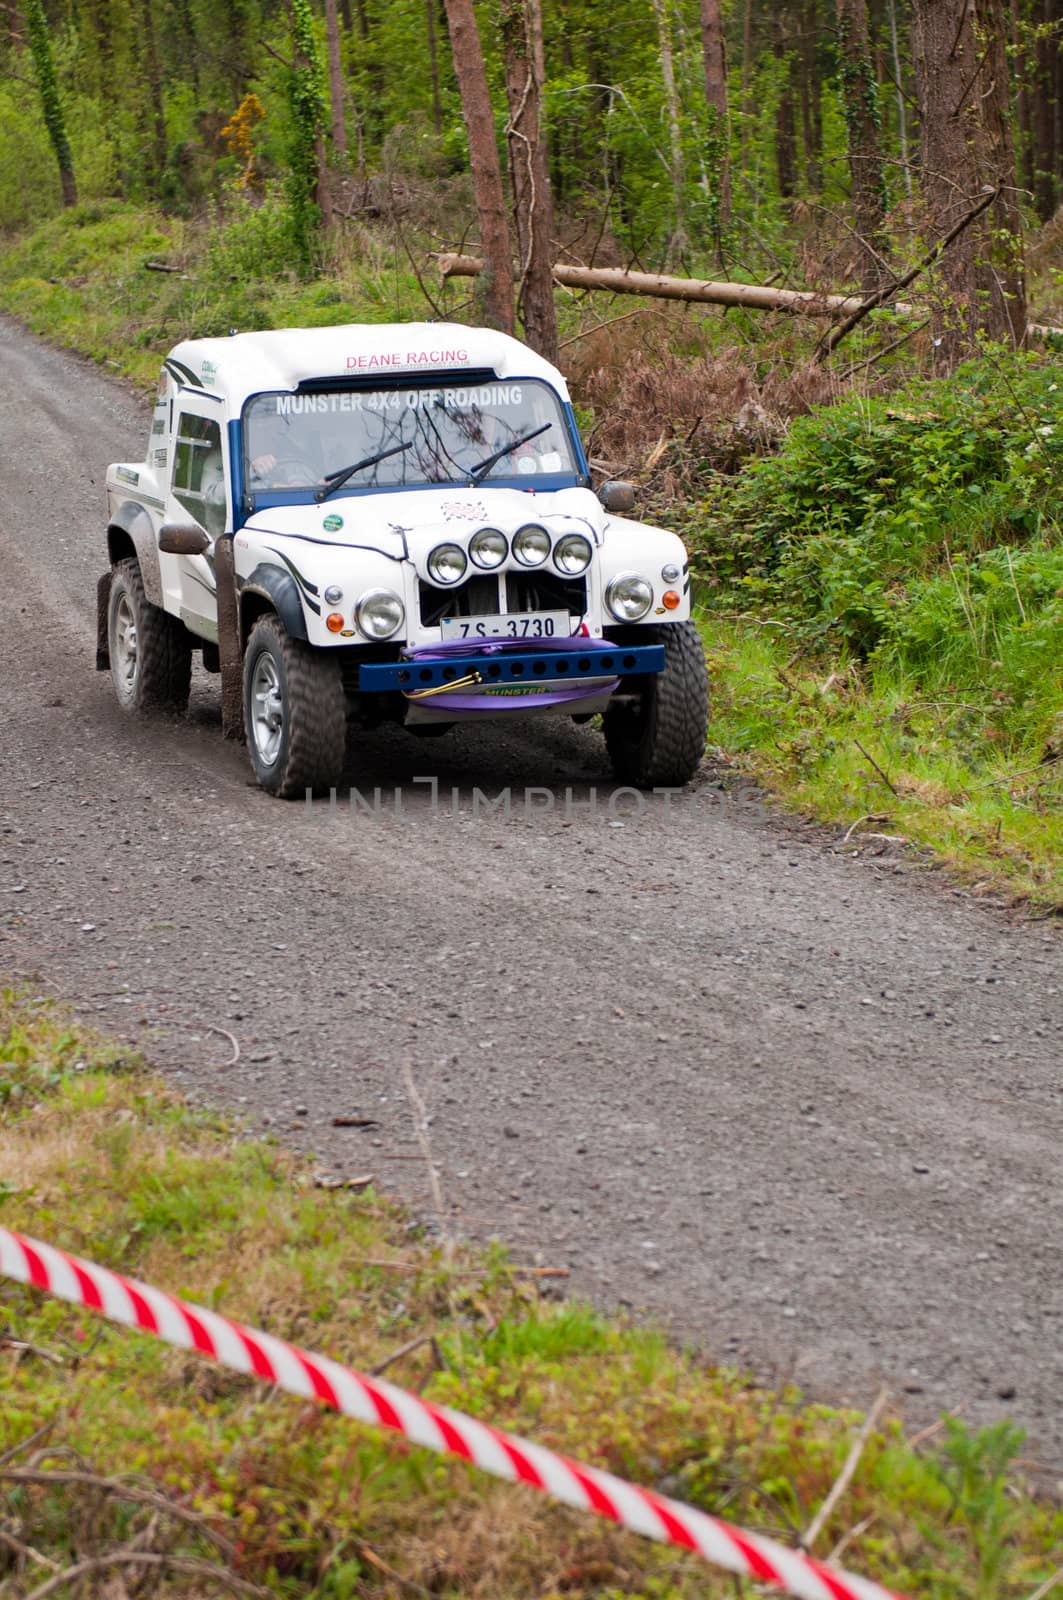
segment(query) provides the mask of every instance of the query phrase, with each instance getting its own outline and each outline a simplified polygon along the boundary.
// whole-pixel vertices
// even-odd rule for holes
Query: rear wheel
[[[693,622],[644,626],[632,631],[642,645],[664,645],[665,671],[646,678],[641,694],[620,700],[605,710],[603,728],[613,771],[621,781],[642,788],[682,786],[694,775],[704,754],[708,719],[708,679],[703,647]]]
[[[346,737],[346,704],[338,658],[333,652],[317,649],[288,635],[277,615],[264,615],[255,624],[243,659],[244,717],[249,753],[256,776],[263,789],[285,799],[334,786],[343,774]]]
[[[130,714],[155,710],[181,711],[186,707],[190,690],[192,646],[188,633],[178,620],[147,600],[138,563],[130,558],[115,566],[108,601],[108,648],[112,680],[119,705]]]

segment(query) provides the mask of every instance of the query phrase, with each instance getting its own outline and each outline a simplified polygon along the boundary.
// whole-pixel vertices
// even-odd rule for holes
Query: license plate
[[[444,618],[441,623],[441,637],[443,641],[466,640],[472,642],[494,638],[534,640],[567,637],[570,630],[570,618],[566,612],[536,612],[460,618]]]

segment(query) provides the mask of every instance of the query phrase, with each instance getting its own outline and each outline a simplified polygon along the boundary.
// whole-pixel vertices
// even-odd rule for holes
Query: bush
[[[242,196],[238,199],[228,217],[213,230],[209,243],[208,270],[214,280],[261,280],[286,276],[298,270],[299,262],[291,214],[287,202],[279,195],[273,192],[261,204]]]
[[[998,547],[1051,545],[1059,535],[1055,512],[1063,460],[1058,361],[1051,357],[992,353],[945,380],[921,381],[889,399],[857,397],[795,421],[779,454],[750,462],[736,480],[720,480],[689,526],[698,570],[714,588],[781,611],[811,636],[826,636],[866,658],[892,634],[913,596],[913,580],[946,574],[958,557],[975,558]],[[991,561],[980,570],[989,591],[996,568]]]

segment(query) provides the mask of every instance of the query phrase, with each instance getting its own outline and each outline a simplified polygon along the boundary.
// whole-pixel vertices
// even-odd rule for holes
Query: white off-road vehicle
[[[194,651],[221,677],[223,726],[229,736],[245,735],[256,776],[264,788],[285,798],[336,784],[359,730],[391,719],[420,734],[443,732],[458,722],[559,714],[584,721],[599,713],[614,771],[624,782],[644,787],[684,784],[704,752],[708,700],[704,654],[690,617],[688,557],[675,534],[628,519],[634,490],[616,482],[594,493],[565,383],[559,371],[512,338],[452,324],[399,324],[247,333],[180,343],[163,363],[145,462],[112,466],[107,474],[109,568],[99,585],[97,666],[110,669],[119,703],[130,712],[185,707]]]

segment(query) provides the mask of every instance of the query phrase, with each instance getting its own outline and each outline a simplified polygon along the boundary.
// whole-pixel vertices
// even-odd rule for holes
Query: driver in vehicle
[[[249,462],[251,485],[256,488],[305,488],[321,483],[320,469],[307,459],[309,444],[305,428],[295,434],[288,416],[266,413],[255,416],[253,443],[254,452]]]

